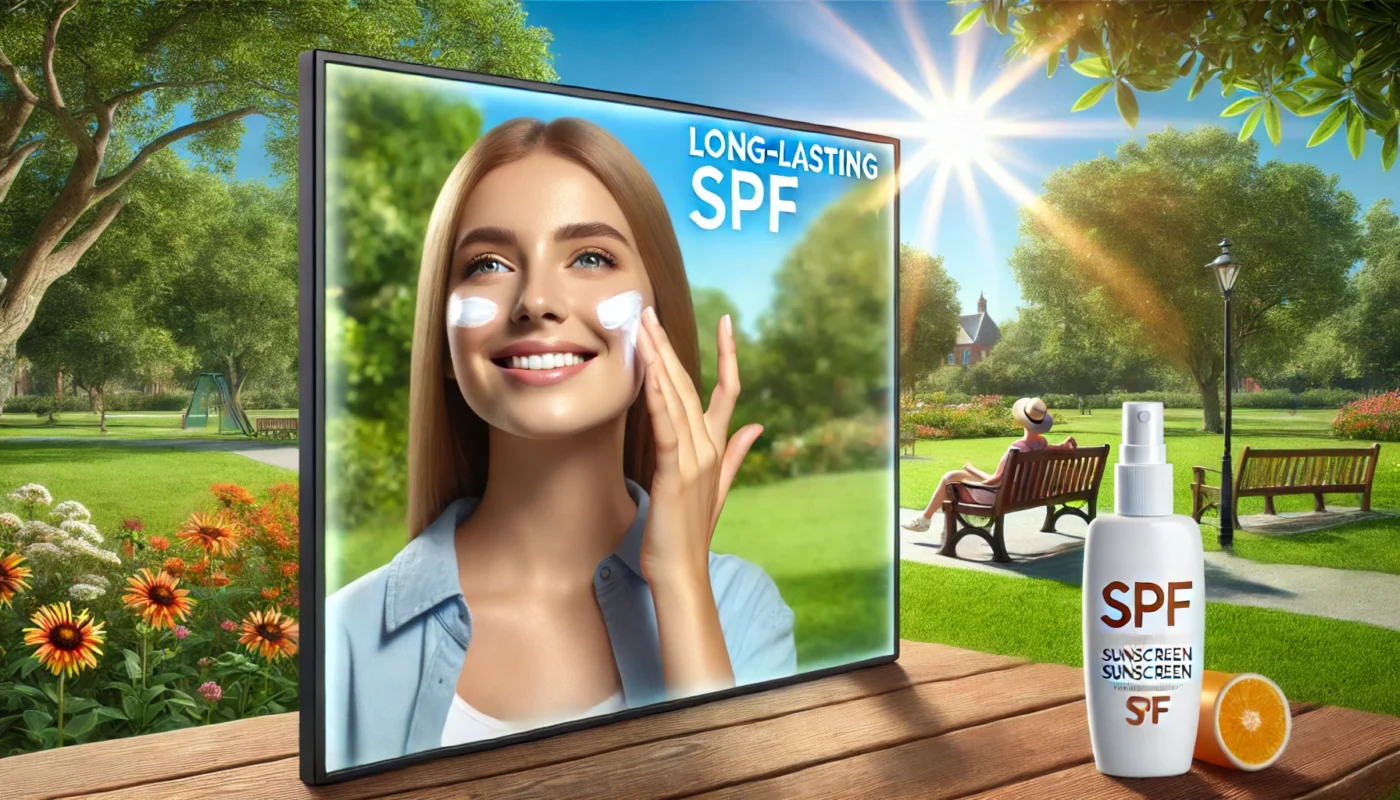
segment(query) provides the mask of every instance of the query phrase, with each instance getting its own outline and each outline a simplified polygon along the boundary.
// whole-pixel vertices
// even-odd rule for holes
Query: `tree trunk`
[[[15,344],[0,345],[0,414],[3,414],[5,404],[12,392],[14,384],[14,374],[17,363],[17,348]],[[0,285],[3,285],[3,278],[0,278]]]
[[[1197,381],[1198,388],[1201,393],[1203,417],[1202,431],[1217,433],[1223,433],[1223,424],[1219,388],[1219,379],[1215,378],[1207,382]]]
[[[99,391],[95,394],[99,416],[99,433],[104,434],[108,433],[105,423],[105,392]]]
[[[64,395],[64,370],[61,368],[56,371],[56,396],[61,399]]]

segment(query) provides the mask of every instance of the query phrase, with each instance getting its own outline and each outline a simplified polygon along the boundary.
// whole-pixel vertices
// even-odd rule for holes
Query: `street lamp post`
[[[1220,244],[1221,254],[1205,267],[1214,272],[1224,299],[1224,449],[1222,459],[1218,543],[1223,550],[1232,549],[1234,524],[1232,508],[1233,479],[1232,475],[1231,436],[1232,351],[1231,346],[1231,300],[1232,290],[1242,265],[1232,257],[1230,251],[1231,243],[1228,238],[1222,238]]]

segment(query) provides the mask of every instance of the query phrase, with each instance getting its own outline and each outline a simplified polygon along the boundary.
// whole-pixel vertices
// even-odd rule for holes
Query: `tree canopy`
[[[899,270],[899,372],[902,391],[912,391],[916,383],[941,365],[956,343],[959,326],[959,308],[957,298],[957,284],[945,272],[942,258],[906,244],[901,244]]]
[[[1010,262],[1026,299],[1035,306],[1074,309],[1074,298],[1102,288],[1106,312],[1095,318],[1107,324],[1132,324],[1140,328],[1139,346],[1166,360],[1191,377],[1202,396],[1205,429],[1220,430],[1219,390],[1222,374],[1223,302],[1213,274],[1202,266],[1219,254],[1216,244],[1226,234],[1234,243],[1233,253],[1244,265],[1233,292],[1234,329],[1237,346],[1264,346],[1289,331],[1289,320],[1317,321],[1337,311],[1344,296],[1348,271],[1359,255],[1355,199],[1337,186],[1337,179],[1308,164],[1272,162],[1258,164],[1256,142],[1241,142],[1221,128],[1208,127],[1185,133],[1171,129],[1147,136],[1147,143],[1125,142],[1113,158],[1104,156],[1057,170],[1047,180],[1041,202],[1024,214],[1020,241]]]
[[[1396,160],[1400,134],[1400,4],[1393,0],[1304,2],[1293,0],[1213,0],[1209,2],[1063,2],[1054,0],[981,0],[953,30],[963,34],[981,21],[1014,38],[1011,54],[1046,59],[1048,75],[1054,74],[1062,56],[1075,71],[1097,82],[1071,107],[1074,112],[1093,106],[1112,90],[1123,120],[1134,126],[1139,115],[1135,91],[1157,92],[1169,89],[1179,80],[1191,80],[1187,99],[1193,99],[1210,83],[1217,80],[1225,97],[1241,96],[1224,110],[1222,117],[1244,116],[1239,139],[1251,138],[1261,122],[1273,143],[1280,142],[1283,110],[1300,117],[1323,115],[1307,144],[1314,147],[1343,129],[1353,159],[1361,157],[1368,135],[1381,139],[1380,164],[1388,171]]]
[[[1373,205],[1364,216],[1363,263],[1355,278],[1355,303],[1349,307],[1344,327],[1344,338],[1360,361],[1360,370],[1373,388],[1388,388],[1400,385],[1400,219],[1389,200],[1382,200]]]

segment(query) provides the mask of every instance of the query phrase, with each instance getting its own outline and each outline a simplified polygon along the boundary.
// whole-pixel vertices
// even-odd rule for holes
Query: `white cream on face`
[[[463,297],[452,295],[449,300],[447,317],[449,324],[459,327],[474,328],[483,326],[495,319],[498,309],[496,303],[485,298],[471,296]]]
[[[636,347],[636,338],[643,306],[643,298],[638,291],[628,291],[603,300],[597,305],[597,312],[600,323],[607,330],[620,331],[622,335],[624,360],[627,367],[631,368]]]

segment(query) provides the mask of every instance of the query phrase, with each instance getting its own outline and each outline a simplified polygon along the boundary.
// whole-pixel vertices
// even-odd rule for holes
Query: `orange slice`
[[[1247,771],[1258,771],[1273,765],[1284,752],[1291,732],[1291,711],[1286,697],[1276,684],[1266,677],[1252,673],[1232,674],[1205,670],[1203,677],[1200,717],[1194,758],[1220,766]]]

